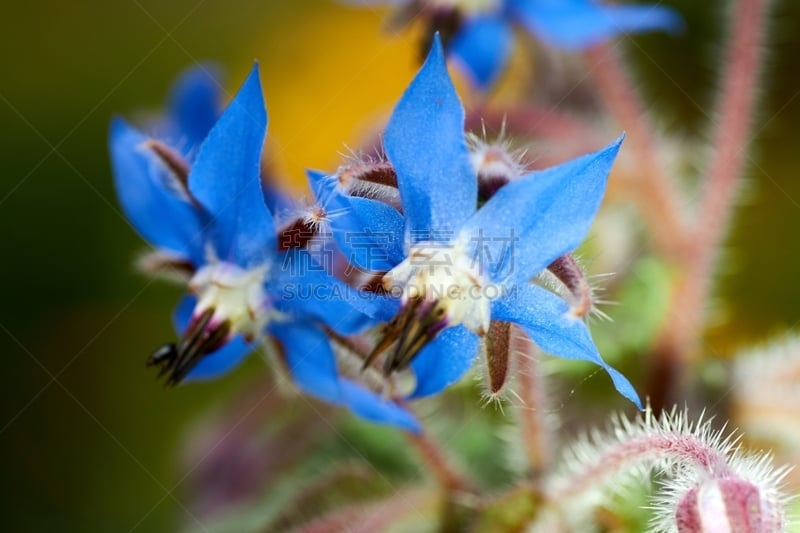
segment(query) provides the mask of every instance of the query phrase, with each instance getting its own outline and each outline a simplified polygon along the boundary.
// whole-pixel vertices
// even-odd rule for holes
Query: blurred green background
[[[4,250],[1,270],[5,293],[0,311],[0,340],[4,361],[0,430],[3,531],[172,531],[187,519],[178,502],[192,479],[179,454],[189,426],[246,384],[265,380],[262,361],[254,357],[230,378],[166,391],[142,363],[155,346],[173,337],[168,314],[180,291],[164,283],[151,282],[135,272],[131,261],[146,247],[121,216],[114,197],[106,147],[107,126],[113,113],[134,117],[139,110],[158,110],[176,73],[200,61],[211,60],[226,68],[228,93],[234,91],[255,59],[259,59],[270,118],[269,143],[281,171],[301,189],[303,167],[334,168],[345,143],[355,145],[374,119],[389,110],[414,72],[415,42],[407,35],[391,38],[381,33],[385,11],[351,9],[329,2],[177,0],[169,3],[144,0],[68,3],[49,1],[6,4],[0,27],[2,45],[0,197],[0,235]],[[795,2],[779,1],[770,31],[770,49],[747,189],[724,259],[720,298],[725,320],[710,330],[710,343],[720,354],[794,327],[800,318],[800,258],[795,241],[800,222],[800,71],[795,64],[800,42],[800,6]],[[671,133],[703,135],[715,93],[715,73],[719,66],[722,15],[728,2],[667,1],[687,16],[688,32],[676,38],[660,35],[642,37],[629,50],[653,110]]]

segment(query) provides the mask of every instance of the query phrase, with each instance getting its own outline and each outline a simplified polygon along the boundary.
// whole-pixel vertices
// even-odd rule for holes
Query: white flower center
[[[500,289],[497,285],[486,282],[474,266],[476,262],[470,258],[466,246],[460,241],[454,242],[424,242],[413,245],[407,258],[384,276],[383,281],[384,287],[394,294],[401,290],[401,300],[404,305],[413,300],[420,299],[436,304],[437,308],[443,309],[448,326],[462,324],[479,335],[483,335],[488,331],[490,319],[491,301],[500,296]]]
[[[193,314],[196,318],[209,310],[214,310],[210,322],[212,326],[228,321],[232,332],[240,333],[249,340],[257,338],[268,321],[268,307],[263,285],[267,272],[267,267],[263,266],[246,270],[228,262],[214,262],[203,267],[197,271],[189,283],[189,289],[197,295],[198,301]]]

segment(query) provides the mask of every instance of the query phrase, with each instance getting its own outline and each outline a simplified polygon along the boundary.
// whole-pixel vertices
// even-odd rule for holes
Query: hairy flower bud
[[[782,491],[783,480],[790,469],[774,466],[771,455],[746,452],[735,434],[723,435],[722,431],[713,429],[710,420],[701,417],[695,422],[690,421],[687,411],[674,410],[657,418],[648,410],[643,417],[632,420],[620,417],[607,435],[596,433],[572,449],[561,473],[549,480],[548,491],[561,508],[571,510],[563,519],[570,522],[586,516],[586,509],[581,511],[582,506],[590,507],[608,498],[612,486],[620,485],[621,476],[635,476],[649,482],[655,472],[659,487],[650,506],[654,513],[650,531],[689,533],[767,533],[783,531],[788,496]]]
[[[777,502],[772,501],[769,495],[765,494],[754,483],[734,477],[710,480],[689,490],[678,503],[675,519],[678,531],[682,533],[708,532],[719,533],[747,532],[769,533],[782,531],[782,518],[779,512]]]
[[[468,139],[470,146],[470,158],[478,180],[478,195],[479,203],[484,203],[490,198],[502,187],[523,174],[524,168],[519,161],[521,155],[510,151],[504,142],[487,143],[476,136],[472,136]]]

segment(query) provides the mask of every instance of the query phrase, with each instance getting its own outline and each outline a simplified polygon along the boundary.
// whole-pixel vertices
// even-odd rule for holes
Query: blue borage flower
[[[672,9],[654,5],[605,5],[594,0],[344,0],[351,4],[376,4],[403,5],[409,19],[419,15],[429,19],[429,30],[447,31],[446,47],[449,56],[454,59],[477,87],[485,91],[496,81],[506,64],[512,48],[513,25],[518,24],[531,34],[550,46],[569,51],[582,50],[620,34],[656,30],[676,31],[682,27],[682,19]]]
[[[163,146],[153,149],[153,141],[118,118],[112,122],[110,142],[115,181],[121,204],[136,229],[154,246],[185,262],[193,275],[188,284],[190,292],[177,307],[174,318],[182,340],[176,345],[167,345],[153,355],[150,362],[168,374],[168,383],[215,377],[237,366],[265,332],[280,342],[283,361],[293,381],[303,391],[328,402],[349,406],[364,418],[386,422],[415,431],[419,429],[417,421],[405,409],[340,376],[325,328],[347,335],[357,333],[370,324],[369,318],[345,301],[348,288],[325,272],[306,252],[296,249],[280,251],[274,219],[265,199],[260,173],[261,153],[266,133],[267,117],[256,66],[241,89],[208,134],[188,168],[177,171],[169,164],[175,154],[165,156]],[[185,116],[189,133],[199,133],[191,108],[201,87],[190,83],[185,98],[178,98],[176,117]],[[299,297],[298,287],[314,287],[314,298]]]
[[[329,178],[318,172],[309,173],[314,191],[329,204],[350,210],[352,216],[332,221],[333,234],[345,252],[352,243],[351,234],[368,235],[379,219],[383,228],[394,235],[395,245],[385,246],[377,263],[350,249],[349,258],[364,270],[389,270],[382,278],[384,289],[395,296],[384,298],[377,312],[378,319],[389,320],[385,336],[371,356],[394,344],[391,353],[385,359],[384,370],[387,374],[410,365],[416,376],[417,384],[410,399],[436,394],[461,378],[476,358],[480,340],[494,320],[518,324],[545,351],[562,357],[591,361],[606,370],[620,393],[641,408],[639,397],[627,379],[602,360],[584,323],[572,313],[566,300],[532,283],[531,279],[557,258],[574,249],[585,236],[601,202],[609,173],[623,137],[603,149],[545,170],[531,172],[503,186],[478,209],[477,179],[464,134],[464,111],[445,67],[443,47],[437,35],[427,60],[395,108],[384,135],[384,150],[395,171],[402,204],[402,214],[379,201],[345,195],[337,177]]]

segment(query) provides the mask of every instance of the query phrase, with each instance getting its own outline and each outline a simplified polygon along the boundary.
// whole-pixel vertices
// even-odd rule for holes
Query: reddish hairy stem
[[[564,505],[568,499],[599,486],[608,478],[623,470],[648,461],[655,461],[668,457],[686,463],[690,463],[710,473],[717,475],[723,475],[729,471],[725,457],[712,447],[694,436],[673,432],[648,436],[642,436],[615,443],[600,455],[586,468],[581,469],[571,477],[565,480],[557,486],[550,489],[546,496],[549,501],[556,505]]]
[[[552,452],[549,441],[550,429],[545,416],[546,397],[545,384],[537,358],[541,353],[529,338],[522,332],[518,326],[511,325],[511,352],[515,355],[516,359],[519,388],[519,396],[523,404],[520,409],[520,424],[522,435],[522,441],[533,480],[537,482],[540,476],[551,464]]]
[[[673,306],[673,310],[694,310],[698,319],[702,319],[702,303],[707,295],[719,249],[729,227],[736,194],[742,178],[756,98],[756,82],[759,71],[763,37],[763,30],[768,0],[740,0],[735,11],[731,42],[727,54],[728,69],[725,76],[718,115],[720,119],[716,126],[713,139],[713,155],[706,172],[707,176],[697,215],[698,220],[691,255],[690,270]],[[699,320],[684,320],[681,329],[696,331]],[[689,333],[684,343],[690,342],[697,335]]]
[[[296,533],[326,533],[333,531],[363,532],[382,531],[387,529],[392,525],[414,515],[426,517],[432,502],[436,500],[435,495],[426,490],[420,489],[397,492],[391,497],[380,501],[354,504],[349,506],[339,508],[296,529]]]
[[[713,154],[706,171],[706,178],[698,208],[694,238],[687,250],[687,269],[673,296],[668,316],[657,345],[651,379],[651,394],[657,392],[662,396],[652,396],[651,401],[655,411],[669,402],[669,386],[665,389],[663,372],[667,378],[679,379],[682,367],[690,361],[695,351],[705,316],[704,304],[707,300],[720,247],[731,221],[734,203],[743,172],[756,100],[756,90],[769,0],[739,0],[735,6],[729,44],[726,57],[726,67],[713,139]]]
[[[684,239],[687,233],[681,210],[681,195],[674,181],[665,173],[658,155],[657,144],[652,134],[654,128],[648,119],[644,106],[628,75],[625,71],[613,46],[605,43],[588,50],[585,55],[590,65],[589,71],[611,113],[627,133],[626,152],[636,158],[640,176],[630,184],[636,188],[632,198],[638,205],[642,218],[647,225],[655,248],[663,256],[669,258],[679,257]]]
[[[426,468],[438,482],[441,487],[447,492],[463,491],[468,489],[469,485],[464,476],[453,468],[447,455],[441,447],[426,433],[421,432],[419,433],[406,433],[407,438],[417,451],[419,456]]]

